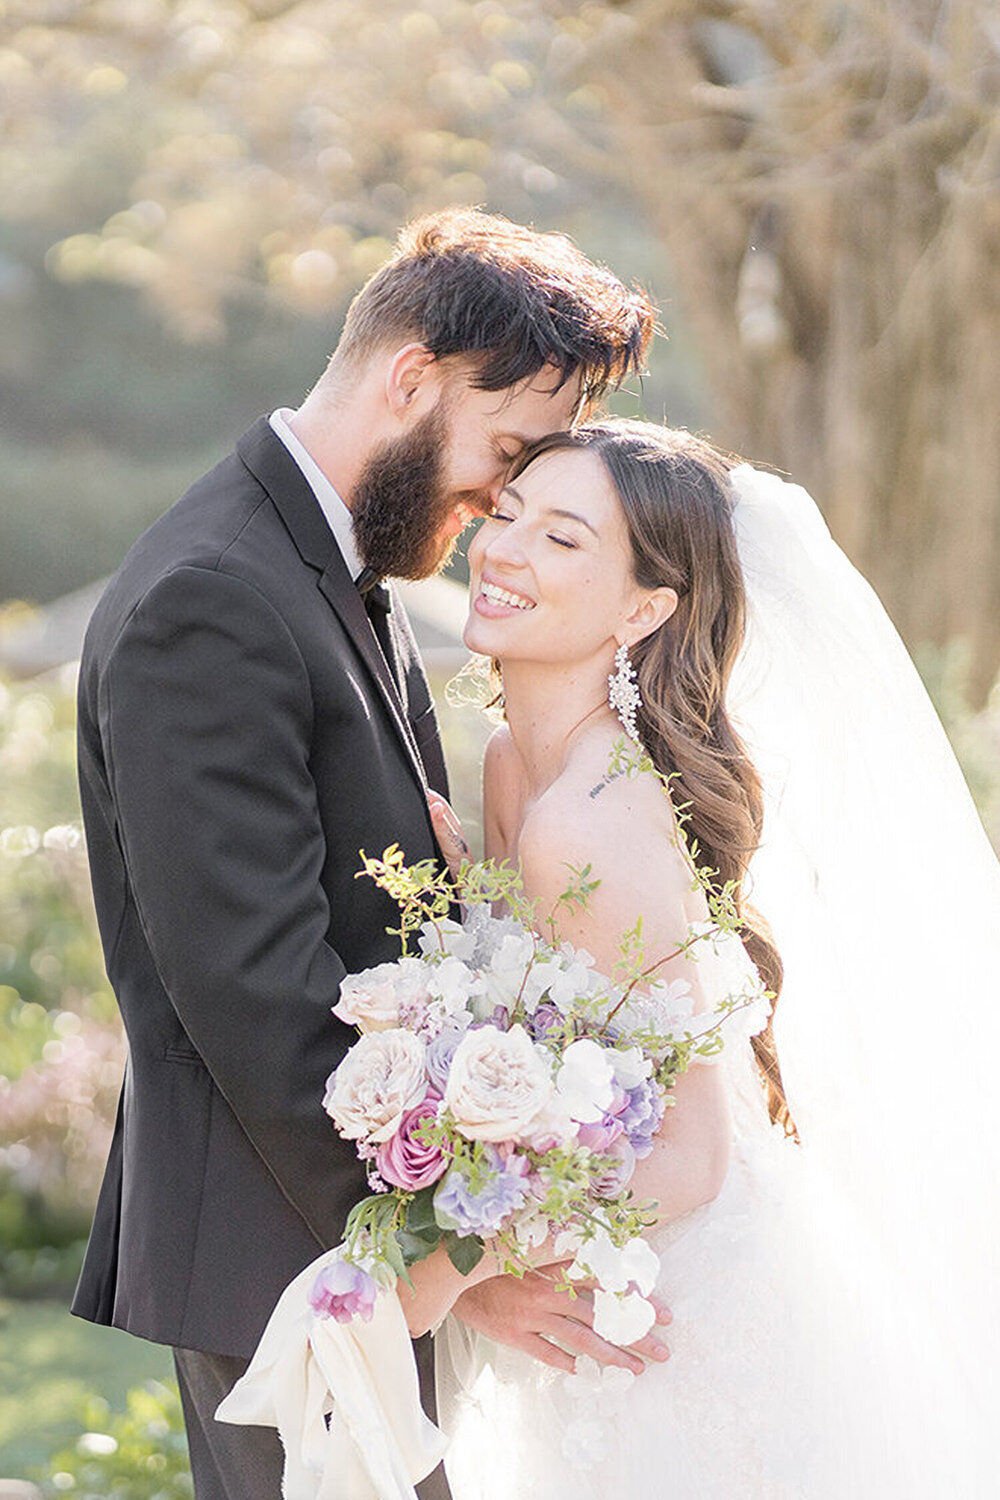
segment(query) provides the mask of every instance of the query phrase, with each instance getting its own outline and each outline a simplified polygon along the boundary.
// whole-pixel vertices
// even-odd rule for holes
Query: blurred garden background
[[[124,1053],[94,926],[74,781],[73,627],[52,647],[50,606],[105,577],[134,538],[263,411],[299,402],[334,346],[345,305],[409,216],[452,203],[472,203],[572,235],[587,252],[654,293],[663,322],[646,377],[613,400],[616,410],[707,430],[722,444],[790,472],[813,491],[842,546],[873,581],[919,663],[965,768],[990,836],[1000,843],[1000,249],[1000,15],[993,0],[422,0],[0,0],[0,1263],[0,1474],[36,1481],[47,1495],[179,1496],[190,1493],[166,1353],[65,1313],[109,1139]],[[442,711],[461,813],[475,826],[479,758],[487,728],[469,708]],[[431,664],[439,691],[456,664],[438,640]]]

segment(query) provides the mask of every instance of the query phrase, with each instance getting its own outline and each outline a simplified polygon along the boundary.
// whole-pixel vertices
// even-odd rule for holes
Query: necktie
[[[396,666],[389,621],[391,609],[391,598],[388,590],[374,570],[366,566],[355,582],[361,594],[365,608],[391,674],[396,680]]]

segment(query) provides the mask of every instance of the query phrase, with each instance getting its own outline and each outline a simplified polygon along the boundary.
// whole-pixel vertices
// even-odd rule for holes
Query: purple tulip
[[[319,1272],[308,1295],[309,1306],[319,1317],[332,1317],[339,1323],[346,1323],[356,1316],[368,1323],[372,1318],[378,1291],[376,1283],[363,1268],[341,1257],[329,1263]]]
[[[602,1153],[624,1133],[624,1127],[620,1119],[607,1112],[599,1122],[581,1124],[577,1129],[577,1142],[596,1153]]]

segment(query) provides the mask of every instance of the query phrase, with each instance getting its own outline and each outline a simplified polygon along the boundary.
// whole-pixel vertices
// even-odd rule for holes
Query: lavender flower
[[[665,1106],[655,1082],[651,1079],[646,1079],[633,1088],[626,1091],[626,1102],[618,1117],[638,1159],[648,1156],[652,1148],[652,1138],[658,1129],[663,1117]]]
[[[441,1182],[434,1196],[435,1217],[442,1227],[454,1230],[463,1235],[492,1233],[499,1229],[511,1214],[522,1207],[529,1193],[529,1185],[524,1176],[528,1165],[525,1158],[513,1156],[506,1160],[496,1147],[487,1146],[480,1167],[481,1185],[473,1192],[467,1172],[458,1164],[452,1166]]]

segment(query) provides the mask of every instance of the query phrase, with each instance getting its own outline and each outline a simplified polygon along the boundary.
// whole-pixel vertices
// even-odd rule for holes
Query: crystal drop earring
[[[609,704],[616,712],[628,736],[638,742],[639,735],[636,723],[636,713],[642,702],[634,669],[625,644],[620,644],[615,655],[615,670],[608,677],[609,690],[608,694]]]

